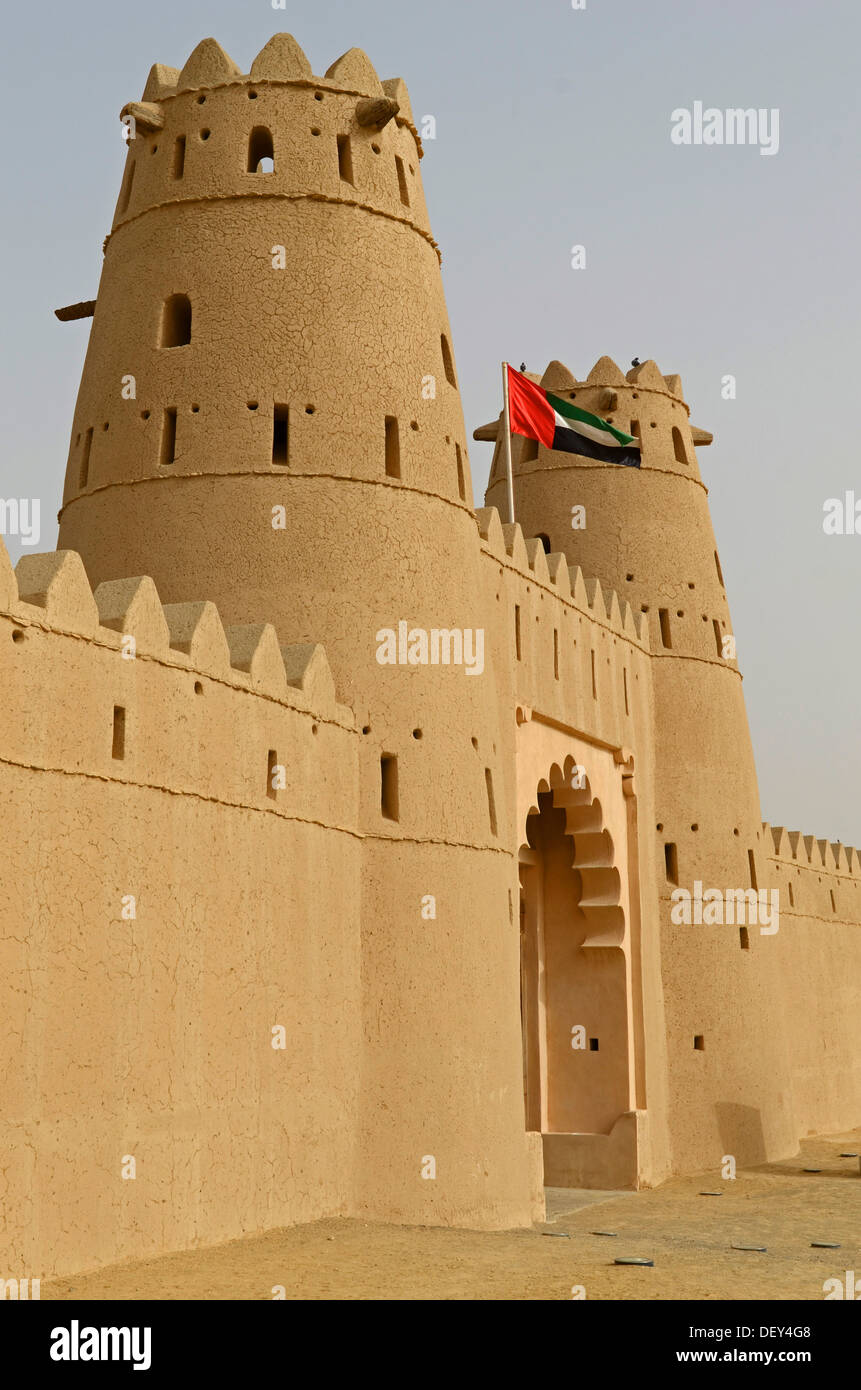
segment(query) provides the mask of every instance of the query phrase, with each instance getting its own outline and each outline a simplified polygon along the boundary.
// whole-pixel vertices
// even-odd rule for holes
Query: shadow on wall
[[[716,1102],[715,1114],[724,1154],[733,1156],[739,1164],[751,1165],[764,1163],[767,1156],[760,1110],[753,1107],[727,1102]]]

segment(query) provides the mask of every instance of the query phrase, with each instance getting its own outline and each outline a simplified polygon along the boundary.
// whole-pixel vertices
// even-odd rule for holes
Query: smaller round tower
[[[713,1166],[723,1152],[747,1162],[793,1151],[795,1135],[784,1021],[780,1011],[775,943],[756,926],[677,924],[670,919],[674,888],[736,890],[765,887],[766,868],[756,774],[724,580],[694,446],[709,444],[712,436],[691,426],[678,375],[663,375],[651,360],[624,373],[606,356],[580,382],[560,361],[551,362],[540,379],[541,386],[640,438],[641,468],[624,467],[551,450],[519,436],[512,438],[516,516],[526,535],[544,536],[547,550],[562,553],[647,616],[651,640],[655,717],[655,822],[652,831],[660,893],[661,951],[667,1015],[671,1095],[670,1127],[676,1169]],[[506,514],[502,450],[498,441],[486,501]]]

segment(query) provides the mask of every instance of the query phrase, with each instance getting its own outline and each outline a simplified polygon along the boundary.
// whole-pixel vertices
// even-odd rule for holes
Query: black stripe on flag
[[[575,431],[557,426],[554,432],[552,450],[574,453],[585,457],[619,465],[639,468],[641,464],[640,449],[631,447],[627,448],[603,445]]]

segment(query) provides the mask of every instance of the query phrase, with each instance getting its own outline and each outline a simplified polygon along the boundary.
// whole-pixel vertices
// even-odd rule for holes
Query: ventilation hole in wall
[[[162,431],[159,462],[162,467],[174,464],[176,453],[176,437],[177,411],[176,407],[166,407],[163,413]]]
[[[719,581],[722,587],[724,587],[724,582],[719,557],[716,550],[714,554],[716,569]]]
[[[171,348],[191,343],[192,309],[188,296],[183,293],[176,293],[167,297],[163,303],[159,347],[164,348]]]
[[[554,628],[553,635],[553,653],[554,679],[559,680],[559,645],[558,630]]]
[[[177,137],[174,143],[173,155],[171,169],[172,178],[178,180],[182,178],[184,174],[184,170],[186,146],[186,137],[182,135]]]
[[[757,875],[756,870],[754,851],[749,849],[748,852],[748,861],[750,881],[750,885],[754,890],[758,889]]]
[[[625,667],[623,667],[623,688],[624,698],[625,714],[629,715],[629,699],[628,694],[627,671]]]
[[[743,950],[749,950],[750,948],[749,929],[745,926],[739,927],[740,948]]]
[[[596,669],[595,664],[595,654],[594,650],[590,650],[591,666],[591,675],[592,695],[593,699],[597,699]]]
[[[409,194],[404,166],[402,159],[396,155],[395,161],[399,187],[400,200],[405,206],[410,207],[410,202]]]
[[[418,422],[415,420],[410,420],[410,426],[411,430],[417,432],[419,428]]]
[[[456,386],[456,381],[453,360],[450,345],[444,332],[441,336],[441,350],[444,369],[446,379],[450,385]]]
[[[366,736],[370,734],[371,730],[371,725],[365,725],[362,729],[362,733]]]
[[[144,420],[149,420],[151,411],[147,410],[143,410],[141,413],[141,418]]]
[[[654,429],[655,428],[657,427],[657,422],[653,421],[650,421],[650,427]]]
[[[830,897],[832,913],[836,913],[836,904],[835,895],[833,890],[829,890],[830,894]]]
[[[699,827],[697,823],[692,823],[690,828],[692,832],[698,832]]]
[[[323,99],[323,92],[314,92],[314,99],[321,102]]]
[[[678,870],[677,847],[675,843],[667,842],[664,847],[666,876],[667,881],[675,885],[678,885]]]
[[[86,487],[88,479],[89,464],[93,435],[93,428],[89,427],[85,433],[79,472],[79,487],[82,488]]]
[[[641,608],[641,612],[644,613],[648,613],[650,610],[649,605],[642,605]]]
[[[206,95],[202,95],[197,97],[197,105],[201,105],[205,104],[206,100]]]
[[[258,409],[259,402],[255,401],[251,401],[247,402],[247,409],[254,411]]]
[[[12,632],[12,639],[13,643],[20,644],[25,640],[25,634],[23,630],[19,629],[14,629]]]
[[[200,409],[199,404],[193,403],[190,408],[192,413],[199,413]]]
[[[734,836],[738,837],[740,833],[739,829],[734,827],[733,832]]]
[[[205,128],[200,131],[200,138],[202,141],[206,141],[210,138],[211,132],[209,128]]]
[[[672,430],[672,437],[675,460],[681,463],[687,465],[688,461],[683,438],[680,429],[674,426]]]
[[[284,404],[275,404],[273,408],[272,457],[273,465],[284,467],[289,463],[289,407]]]
[[[788,885],[788,891],[790,906],[794,906],[794,900],[793,887],[790,882]]]
[[[698,1051],[705,1051],[704,1035],[694,1035],[694,1049]]]
[[[478,742],[477,738],[473,736],[471,739],[471,744],[476,751],[478,748]]]
[[[385,472],[387,476],[400,479],[401,475],[399,432],[398,418],[391,416],[385,416]]]
[[[672,644],[669,615],[668,610],[661,608],[659,612],[660,633],[663,646],[667,649],[672,649]]]
[[[396,755],[388,754],[383,754],[380,759],[381,779],[381,812],[384,818],[394,821],[399,821],[398,767]]]
[[[658,823],[656,826],[656,830],[659,832],[663,830],[663,823]]]
[[[460,500],[465,500],[465,481],[462,454],[460,445],[455,443],[457,473],[458,493]]]
[[[522,659],[521,630],[521,610],[519,605],[515,605],[514,609],[515,623],[515,637],[516,657],[517,661]]]
[[[677,610],[677,617],[679,618],[683,618],[684,616],[684,611],[682,610]]]
[[[538,533],[536,539],[540,540],[545,554],[551,553],[551,544],[549,536],[544,533]]]
[[[196,680],[193,687],[195,695],[203,695],[204,689],[202,682],[198,680]]]
[[[353,185],[353,166],[350,137],[346,135],[338,135],[337,140],[338,164],[340,179]]]
[[[688,586],[689,590],[694,590],[695,588],[695,583],[690,581],[688,581]]]
[[[129,157],[124,174],[120,195],[118,210],[118,216],[125,213],[129,205],[135,173],[135,161]]]
[[[311,127],[311,134],[316,137],[321,134],[321,129],[317,127]]]
[[[632,582],[634,578],[634,574],[628,573],[630,574],[626,574],[626,581],[628,582]]]
[[[492,772],[490,768],[485,767],[485,776],[490,826],[490,829],[493,836],[497,836],[497,820],[493,785]]]
[[[275,147],[273,143],[273,133],[264,125],[256,125],[248,139],[248,163],[245,170],[252,174],[271,174],[275,166]]]
[[[276,780],[275,771],[278,764],[277,751],[269,749],[267,757],[267,781],[266,792],[268,799],[277,800],[277,788],[274,784]]]
[[[632,393],[632,398],[634,399],[638,399],[639,397],[637,392],[633,392],[635,393]]]
[[[305,413],[312,416],[315,412],[315,406],[310,404],[305,406]]]
[[[252,100],[257,99],[258,95],[257,91],[248,91],[248,99]]]
[[[421,728],[417,728],[412,731],[412,737],[417,740],[421,739],[423,735]]]
[[[376,143],[372,143],[371,148],[374,153],[378,155],[381,151],[381,147]]]
[[[151,145],[150,152],[153,156],[158,150],[158,143]]]
[[[124,760],[125,752],[125,707],[113,706],[112,758],[116,760]]]
[[[599,1050],[599,1038],[589,1038],[589,1050],[595,1052]]]

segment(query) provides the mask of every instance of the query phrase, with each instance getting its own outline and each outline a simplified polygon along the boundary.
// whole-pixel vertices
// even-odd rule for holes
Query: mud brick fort
[[[45,1277],[337,1214],[398,1223],[503,1228],[542,1218],[544,1186],[646,1187],[675,1175],[790,1156],[801,1138],[861,1122],[861,862],[857,850],[763,823],[724,579],[695,451],[712,437],[691,425],[680,379],[649,362],[624,373],[605,356],[580,380],[556,360],[535,380],[640,437],[642,468],[621,468],[514,439],[516,525],[508,524],[500,421],[475,431],[496,447],[485,507],[475,512],[452,336],[420,176],[422,144],[402,80],[381,81],[365,54],[353,48],[318,78],[294,39],[272,37],[245,75],[212,38],[202,41],[180,71],[158,64],[125,112],[132,136],[96,299],[60,316],[94,316],[72,429],[57,552],[0,561],[0,755],[5,863],[0,898],[0,1009],[5,1037],[0,1128],[0,1265]],[[755,919],[678,922],[672,893],[699,885],[750,901],[779,889],[779,930],[765,932]],[[405,624],[411,660],[381,661],[381,634]],[[463,635],[482,633],[483,669],[458,659]],[[440,660],[420,661],[420,634],[432,635]]]

